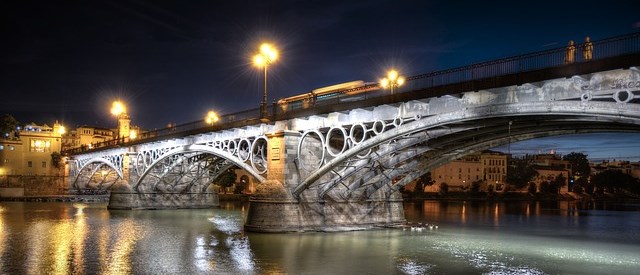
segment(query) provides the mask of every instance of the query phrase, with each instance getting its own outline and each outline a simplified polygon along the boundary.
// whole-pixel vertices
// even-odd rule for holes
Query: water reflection
[[[640,206],[593,203],[545,202],[428,201],[404,204],[408,222],[438,224],[440,229],[419,232],[390,229],[368,231],[333,233],[256,234],[244,232],[243,227],[246,206],[242,204],[226,204],[217,209],[134,211],[108,211],[105,204],[23,203],[0,203],[0,274],[267,274],[464,274],[468,273],[523,274],[571,273],[575,274],[632,273],[640,268]]]

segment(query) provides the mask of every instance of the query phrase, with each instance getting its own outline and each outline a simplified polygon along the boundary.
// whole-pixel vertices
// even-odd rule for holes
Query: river
[[[247,208],[245,204],[225,203],[216,209],[115,211],[106,209],[106,203],[68,203],[0,202],[0,274],[635,274],[640,270],[640,204],[619,203],[517,202],[424,201],[404,203],[407,222],[434,225],[421,230],[386,229],[336,233],[303,233],[269,234],[244,232],[242,227]]]

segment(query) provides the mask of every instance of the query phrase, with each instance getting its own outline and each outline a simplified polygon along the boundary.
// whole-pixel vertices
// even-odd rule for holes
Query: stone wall
[[[22,190],[22,196],[27,197],[48,196],[67,195],[69,190],[68,186],[66,182],[66,177],[62,176],[29,176],[9,175],[0,176],[0,191],[0,196],[9,197],[15,197],[20,195],[19,190]]]

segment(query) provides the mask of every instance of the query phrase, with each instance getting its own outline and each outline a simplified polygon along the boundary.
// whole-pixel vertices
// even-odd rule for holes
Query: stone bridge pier
[[[246,230],[261,232],[314,231],[336,231],[370,229],[376,227],[387,227],[401,224],[405,222],[401,195],[398,191],[389,196],[378,193],[365,200],[326,195],[322,196],[320,192],[321,186],[312,186],[296,196],[293,192],[301,181],[301,177],[310,174],[306,170],[305,163],[313,163],[320,164],[323,144],[316,139],[301,144],[301,134],[296,131],[282,131],[269,136],[268,164],[269,170],[266,180],[258,185],[250,200],[250,205],[245,225]],[[299,146],[308,146],[302,149],[306,152],[299,152]]]

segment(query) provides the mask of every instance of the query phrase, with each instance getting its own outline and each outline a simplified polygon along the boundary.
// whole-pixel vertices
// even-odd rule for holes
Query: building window
[[[42,161],[42,168],[46,168],[46,161]]]
[[[15,150],[15,147],[10,145],[9,148],[11,151]]]
[[[49,152],[50,150],[51,144],[50,140],[35,139],[31,139],[30,144],[30,151],[33,152]]]
[[[32,161],[28,161],[28,167],[32,167]]]
[[[0,150],[4,150],[4,145],[0,145]]]

